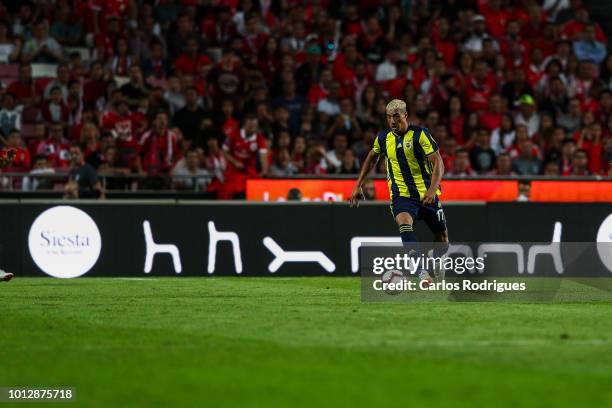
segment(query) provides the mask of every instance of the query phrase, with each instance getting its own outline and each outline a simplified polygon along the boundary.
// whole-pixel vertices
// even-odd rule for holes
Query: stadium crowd
[[[612,175],[612,54],[608,53],[608,38],[579,0],[371,0],[349,1],[315,0],[69,0],[9,1],[0,4],[0,63],[1,95],[0,128],[4,153],[15,151],[14,164],[3,171],[36,174],[69,173],[73,181],[66,186],[68,195],[76,188],[99,190],[95,174],[137,176],[142,186],[207,190],[222,198],[241,197],[248,177],[269,176],[356,174],[378,131],[385,129],[385,104],[394,97],[408,102],[410,122],[428,127],[440,147],[448,175],[534,175],[563,176]],[[42,183],[26,178],[19,182],[22,189],[40,188]],[[127,182],[118,180],[114,188],[124,188]],[[385,173],[382,160],[377,172]]]

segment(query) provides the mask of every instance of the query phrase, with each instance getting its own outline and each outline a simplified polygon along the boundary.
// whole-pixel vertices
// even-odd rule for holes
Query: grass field
[[[200,407],[257,406],[414,406],[501,407],[549,406],[560,407],[612,406],[612,302],[535,304],[519,303],[361,303],[358,278],[240,278],[94,279],[60,280],[19,278],[0,286],[0,386],[75,386],[78,400],[68,406],[117,407],[129,406]]]

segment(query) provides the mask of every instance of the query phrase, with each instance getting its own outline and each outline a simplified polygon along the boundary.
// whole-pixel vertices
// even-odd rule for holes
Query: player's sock
[[[438,242],[434,243],[434,244],[432,256],[437,258],[443,256],[448,250],[449,246],[449,242]]]
[[[401,224],[399,227],[402,244],[404,248],[407,252],[411,260],[412,264],[411,269],[413,273],[417,272],[417,268],[416,264],[419,251],[419,246],[416,235],[413,230],[413,226],[409,224]]]
[[[413,226],[409,224],[402,224],[399,226],[400,234],[403,246],[410,249],[414,249],[416,246],[417,238],[415,232],[414,234]]]

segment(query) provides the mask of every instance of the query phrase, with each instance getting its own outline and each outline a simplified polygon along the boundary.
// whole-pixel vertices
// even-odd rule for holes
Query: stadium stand
[[[207,1],[129,0],[4,1],[0,6],[0,59],[2,155],[12,148],[7,140],[15,128],[21,134],[19,143],[32,160],[6,169],[0,189],[33,188],[19,179],[49,166],[55,177],[71,174],[69,146],[80,143],[88,164],[113,182],[105,183],[108,189],[181,189],[207,192],[211,197],[228,198],[243,197],[248,177],[336,176],[356,173],[377,132],[385,128],[384,106],[390,98],[403,98],[408,104],[411,123],[427,126],[440,146],[448,174],[461,177],[503,176],[612,177],[612,56],[609,52],[609,21],[603,19],[610,7],[577,0],[440,0],[436,1],[226,0]],[[38,183],[39,187],[62,188],[56,183]]]

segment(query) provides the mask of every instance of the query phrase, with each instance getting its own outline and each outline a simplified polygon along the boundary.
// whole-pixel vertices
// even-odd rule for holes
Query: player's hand
[[[428,190],[422,199],[423,204],[428,205],[426,204],[431,204],[435,202],[436,192],[437,191],[434,191]]]
[[[361,199],[365,199],[365,196],[360,186],[356,187],[355,187],[353,191],[349,200],[349,203],[351,208],[360,206],[359,205],[359,200]]]

